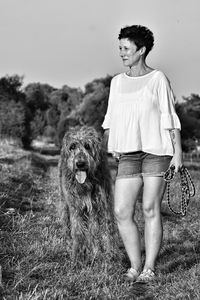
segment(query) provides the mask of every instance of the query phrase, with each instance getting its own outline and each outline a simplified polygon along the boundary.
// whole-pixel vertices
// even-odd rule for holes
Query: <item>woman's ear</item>
[[[139,49],[140,55],[141,55],[145,54],[146,50],[146,47],[144,46]]]

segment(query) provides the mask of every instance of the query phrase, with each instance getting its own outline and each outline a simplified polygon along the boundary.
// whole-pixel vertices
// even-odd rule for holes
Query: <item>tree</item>
[[[49,100],[50,94],[56,89],[47,84],[33,83],[31,83],[26,86],[24,90],[26,97],[27,120],[27,124],[29,128],[29,137],[31,142],[34,139],[39,135],[43,135],[44,134],[45,128],[47,125],[46,112],[50,106],[51,104]]]
[[[104,88],[110,87],[110,83],[112,78],[112,76],[108,75],[104,78],[95,79],[91,82],[90,82],[85,85],[85,94],[89,94],[92,93],[100,87],[106,87]]]
[[[1,135],[8,137],[16,137],[20,139],[25,136],[25,130],[26,132],[25,123],[25,110],[24,106],[22,102],[16,102],[13,100],[9,100],[11,101],[1,101],[0,104],[0,131]]]
[[[52,92],[56,89],[46,84],[35,83],[31,83],[26,86],[24,90],[26,97],[26,103],[33,113],[37,110],[39,109],[42,111],[46,111],[49,106],[49,97]]]
[[[196,94],[192,94],[188,97],[183,97],[184,101],[184,102],[183,106],[186,112],[191,116],[196,119],[200,120],[200,96]]]
[[[69,114],[75,107],[81,103],[83,95],[82,91],[80,89],[72,88],[71,88],[66,85],[64,85],[61,89],[57,89],[57,90],[51,93],[50,98],[50,102],[53,107],[58,109],[57,110],[60,112],[60,115],[65,116],[69,115]]]
[[[15,102],[22,101],[23,98],[24,100],[24,94],[22,91],[23,77],[18,75],[14,75],[10,76],[7,75],[1,78],[0,79],[0,94],[1,100],[3,97],[5,101],[9,101],[11,99],[15,101]]]
[[[184,101],[184,102],[176,104],[176,110],[181,122],[181,127],[182,127],[181,131],[182,141],[183,150],[187,152],[191,150],[195,145],[195,141],[196,139],[200,139],[200,98],[199,96],[195,94],[191,94],[191,96],[187,97],[183,97]]]
[[[66,116],[61,117],[58,124],[58,140],[60,144],[65,131],[72,127],[79,125],[83,125],[94,126],[98,130],[102,130],[101,126],[107,109],[109,92],[111,78],[112,77],[108,76],[104,79],[96,79],[92,82],[87,84],[86,87],[84,96],[82,102]]]
[[[48,109],[47,114],[47,126],[48,130],[46,130],[46,132],[50,132],[52,136],[53,129],[54,130],[56,130],[55,140],[56,144],[59,144],[58,139],[59,141],[58,135],[62,138],[65,132],[65,125],[64,120],[69,116],[71,112],[77,108],[81,102],[82,101],[83,93],[80,89],[72,88],[71,88],[66,85],[65,84],[62,88],[55,91],[51,93],[50,98],[51,107]]]
[[[6,75],[0,79],[0,131],[1,135],[8,137],[14,137],[20,138],[23,144],[26,137],[26,114],[25,99],[25,95],[22,90],[23,77],[16,75],[10,76]]]

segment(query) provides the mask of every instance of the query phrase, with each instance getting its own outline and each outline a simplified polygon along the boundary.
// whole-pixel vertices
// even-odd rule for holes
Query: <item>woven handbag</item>
[[[189,206],[190,197],[193,197],[195,194],[195,187],[190,174],[188,170],[185,166],[182,166],[179,170],[178,175],[180,179],[181,195],[181,207],[180,211],[175,211],[172,206],[171,203],[171,188],[170,184],[173,179],[174,181],[175,175],[175,168],[172,164],[169,168],[165,173],[164,175],[164,179],[167,183],[166,194],[168,206],[171,212],[172,212],[177,215],[180,215],[185,216],[187,212],[188,204]]]

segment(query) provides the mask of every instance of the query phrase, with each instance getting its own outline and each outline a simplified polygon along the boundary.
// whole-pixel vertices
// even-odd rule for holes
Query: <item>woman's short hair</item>
[[[146,57],[153,47],[154,43],[154,38],[153,34],[147,27],[139,25],[133,25],[131,26],[127,26],[121,29],[118,38],[120,40],[126,38],[130,41],[134,42],[138,50],[144,46],[146,47],[145,57]]]

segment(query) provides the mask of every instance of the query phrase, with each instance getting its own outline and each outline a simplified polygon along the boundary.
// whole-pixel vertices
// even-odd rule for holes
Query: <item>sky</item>
[[[46,83],[60,89],[64,85],[84,88],[85,84],[95,79],[126,71],[119,56],[118,34],[121,28],[127,25],[139,24],[147,27],[154,32],[155,43],[154,47],[147,57],[147,64],[156,69],[160,69],[166,74],[170,81],[177,99],[181,100],[183,96],[190,96],[192,92],[200,95],[200,0],[195,0],[0,0],[0,77],[17,74],[24,77],[24,85],[35,82]]]

